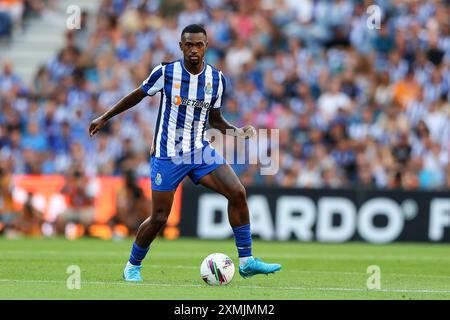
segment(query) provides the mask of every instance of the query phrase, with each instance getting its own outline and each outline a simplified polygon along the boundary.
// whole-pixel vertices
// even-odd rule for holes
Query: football
[[[232,281],[235,271],[235,267],[233,262],[230,257],[222,253],[214,253],[207,256],[202,262],[200,267],[200,271],[202,279],[208,284],[212,286],[226,285]]]

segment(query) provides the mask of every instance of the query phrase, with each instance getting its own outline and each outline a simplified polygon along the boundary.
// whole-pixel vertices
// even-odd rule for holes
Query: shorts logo
[[[162,182],[162,178],[160,173],[158,172],[155,178],[155,183],[156,185],[160,185]]]
[[[204,90],[206,94],[212,94],[212,86],[210,82],[207,82],[209,83],[205,86]]]

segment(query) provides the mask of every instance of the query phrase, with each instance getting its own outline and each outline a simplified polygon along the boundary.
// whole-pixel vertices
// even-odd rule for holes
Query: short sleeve
[[[213,107],[214,108],[219,108],[223,106],[224,98],[226,90],[226,80],[221,71],[219,74],[220,79],[219,83],[217,99],[214,104]]]
[[[164,66],[162,65],[158,65],[158,66],[154,68],[148,78],[144,80],[141,86],[142,90],[148,94],[146,95],[152,96],[156,94],[158,92],[163,89],[164,85],[164,75],[163,77]]]

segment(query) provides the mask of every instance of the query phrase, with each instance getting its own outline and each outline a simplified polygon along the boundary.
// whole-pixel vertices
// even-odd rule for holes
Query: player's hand
[[[249,125],[247,125],[243,127],[238,129],[237,132],[237,136],[243,138],[251,138],[255,136],[256,136],[256,130],[253,126]]]
[[[107,122],[108,121],[104,119],[100,117],[91,121],[89,128],[89,135],[92,136],[96,134],[102,127],[104,127]]]

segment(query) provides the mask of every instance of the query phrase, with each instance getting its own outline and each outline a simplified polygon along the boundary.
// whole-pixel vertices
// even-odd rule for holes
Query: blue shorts
[[[151,189],[158,191],[171,191],[175,190],[183,179],[187,176],[192,180],[194,184],[198,184],[201,178],[213,171],[222,164],[226,164],[226,160],[213,149],[209,144],[198,150],[193,154],[176,159],[170,158],[157,158],[154,156],[151,157]]]

